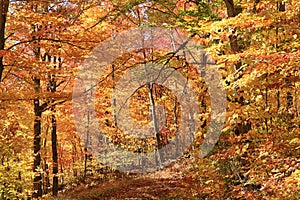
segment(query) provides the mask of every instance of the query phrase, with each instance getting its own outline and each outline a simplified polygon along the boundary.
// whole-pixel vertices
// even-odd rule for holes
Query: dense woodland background
[[[111,71],[99,84],[95,92],[99,99],[96,105],[98,117],[101,127],[89,126],[90,130],[100,130],[113,143],[134,152],[146,152],[165,145],[172,140],[176,140],[177,121],[180,117],[180,103],[172,91],[159,85],[141,87],[130,99],[130,115],[141,125],[151,122],[149,108],[154,104],[164,106],[167,123],[159,130],[155,130],[156,136],[146,141],[136,141],[121,133],[115,120],[111,96],[117,80],[128,70],[134,67],[136,62],[144,61],[169,65],[187,77],[199,97],[201,116],[191,116],[191,120],[199,120],[200,128],[193,136],[195,140],[175,165],[183,178],[177,180],[181,187],[174,187],[174,192],[164,196],[171,199],[300,199],[300,102],[299,98],[300,86],[300,2],[296,0],[166,0],[149,1],[129,0],[120,1],[78,0],[33,1],[11,0],[0,0],[0,7],[0,195],[0,199],[24,199],[57,196],[59,191],[68,192],[80,187],[86,190],[108,182],[116,188],[112,181],[121,179],[130,180],[130,175],[107,167],[92,156],[76,132],[72,107],[72,91],[75,78],[82,63],[88,54],[101,42],[123,31],[139,27],[151,27],[178,28],[185,34],[196,40],[210,54],[223,78],[222,82],[227,94],[227,105],[226,120],[219,140],[214,149],[202,160],[197,155],[197,148],[205,136],[205,131],[210,119],[210,99],[204,82],[191,64],[186,62],[185,58],[170,52],[157,52],[152,49],[146,49],[126,54],[117,59],[110,67]],[[97,197],[82,197],[82,199],[101,199],[101,195]],[[177,192],[177,188],[184,188],[184,192]],[[169,173],[168,168],[159,173]],[[134,183],[124,181],[130,186]]]

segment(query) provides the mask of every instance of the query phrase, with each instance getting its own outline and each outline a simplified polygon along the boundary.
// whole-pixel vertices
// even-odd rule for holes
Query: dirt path
[[[145,178],[133,178],[135,179],[120,180],[109,182],[104,183],[92,189],[81,189],[73,191],[67,194],[67,197],[61,198],[63,199],[86,200],[96,200],[115,199],[119,200],[128,199],[143,199],[147,200],[164,199],[185,199],[186,194],[187,190],[184,180],[159,178],[155,179]]]
[[[183,176],[182,171],[173,167],[168,169],[167,169],[150,174],[146,175],[140,175],[136,177],[126,178],[102,183],[92,189],[80,188],[68,193],[66,196],[62,196],[61,199],[68,200],[70,199],[75,200],[100,200],[113,199],[117,200],[134,199],[150,200],[163,199],[192,199],[189,193],[188,185],[189,179]]]
[[[176,180],[168,179],[146,179],[141,178],[137,179],[127,180],[108,183],[88,191],[81,191],[80,195],[76,194],[69,196],[75,199],[97,200],[104,199],[163,199],[173,199],[180,194],[177,193],[181,190],[180,193],[184,193],[184,186]]]

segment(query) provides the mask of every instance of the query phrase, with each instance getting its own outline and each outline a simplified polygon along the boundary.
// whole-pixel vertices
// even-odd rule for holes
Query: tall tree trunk
[[[47,125],[45,133],[45,137],[43,145],[44,152],[43,159],[43,172],[44,170],[43,179],[43,194],[47,194],[48,192],[48,188],[50,187],[49,174],[49,170],[47,161],[46,157],[47,159],[47,140],[49,128],[49,126]]]
[[[265,110],[267,110],[269,106],[268,103],[268,89],[266,86],[265,93]],[[269,132],[268,118],[265,118],[265,122],[266,134],[270,133]]]
[[[52,102],[53,106],[52,104],[51,111],[52,111],[51,120],[52,128],[51,133],[52,153],[52,160],[53,164],[52,171],[53,176],[52,183],[52,196],[57,196],[58,194],[58,188],[59,184],[58,175],[58,160],[57,141],[57,122],[55,112],[55,105],[53,100]],[[52,92],[50,93],[55,93],[57,90],[57,84],[55,79],[55,75],[52,74],[51,73],[50,78],[48,85],[48,91]],[[48,58],[48,62],[51,62],[56,63],[56,57],[54,56],[50,56],[49,54]],[[57,68],[59,66],[54,66],[54,68]],[[60,66],[60,62],[58,65]]]
[[[235,6],[233,0],[224,0],[224,1],[226,5],[227,10],[227,14],[229,18],[234,17],[238,14],[236,11]],[[233,34],[229,36],[230,42],[230,46],[233,53],[236,53],[240,51],[239,44],[238,46],[237,36],[236,36]],[[236,71],[237,70],[240,68],[241,64],[239,62],[236,67]]]
[[[41,124],[42,110],[40,104],[40,100],[37,96],[34,100],[34,111],[35,115],[34,124],[34,147],[33,145],[34,151],[34,155],[33,172],[35,173],[34,177],[34,181],[33,190],[34,188],[33,198],[37,198],[42,196],[42,177],[41,173],[39,169],[41,165],[41,156],[40,152],[41,148]],[[34,88],[36,93],[40,93],[40,79],[36,78],[34,78]]]
[[[60,173],[63,174],[64,174],[64,169],[62,164],[60,166]],[[60,178],[60,182],[63,186],[64,182],[64,176],[61,176]],[[62,152],[59,156],[59,162],[62,163],[62,157],[63,157]],[[62,150],[63,152],[63,147],[61,146],[60,146]]]
[[[174,123],[176,127],[176,131],[177,130],[178,124],[177,107],[177,103],[176,98],[175,96],[173,104],[174,108],[173,110],[174,116],[173,121],[174,119]],[[175,157],[176,159],[179,155],[180,149],[179,150],[180,146],[179,148],[180,141],[179,140],[179,136],[178,132],[175,136]],[[177,89],[177,85],[175,81],[174,86],[175,92]]]
[[[116,99],[117,98],[113,97],[112,106],[113,110],[112,113],[113,111],[114,126],[116,129],[117,125],[117,118],[116,103]],[[115,65],[112,65],[112,74],[113,88],[112,88],[114,92],[115,90]]]
[[[153,88],[154,84],[153,83],[149,83],[148,86],[148,92],[151,106],[152,120],[154,128],[154,131],[157,143],[157,163],[160,167],[161,166],[163,159],[161,153],[160,154],[161,148],[161,137],[159,132],[158,121],[157,123],[156,106],[154,101],[153,92]]]
[[[86,179],[88,168],[88,162],[90,155],[88,151],[90,150],[90,120],[91,122],[90,117],[91,113],[90,112],[90,106],[88,106],[87,121],[86,134],[84,150],[85,151],[84,160],[84,180]],[[90,94],[92,98],[93,95],[93,90],[91,85],[90,90]]]
[[[32,196],[34,197],[32,198],[38,198],[42,197],[43,191],[42,184],[43,186],[42,177],[42,172],[38,170],[42,169],[41,164],[41,129],[42,123],[41,125],[42,114],[47,106],[48,106],[48,102],[42,103],[41,104],[41,100],[39,96],[41,92],[41,81],[39,77],[35,76],[33,77],[32,77],[34,84],[34,91],[36,95],[34,99],[34,111],[35,115],[34,124],[34,144],[33,148],[34,150],[34,161],[33,165],[34,179],[33,187],[34,191]],[[33,49],[34,54],[37,61],[40,61],[41,51],[40,43],[39,38],[35,37],[37,36],[32,36],[32,39],[37,41],[34,42],[36,46]],[[33,33],[38,31],[38,29],[37,25],[33,24]],[[31,8],[36,12],[38,11],[37,7],[39,6],[35,5],[36,6]]]
[[[9,0],[1,0],[0,3],[0,51],[5,49],[5,29],[7,16],[9,4]],[[3,56],[0,56],[0,82],[1,84],[4,69]]]
[[[73,172],[73,176],[76,177],[77,177],[78,173],[76,166],[77,155],[77,151],[76,142],[77,141],[72,142],[72,156]]]
[[[279,114],[280,105],[281,107],[280,102],[280,87],[279,87],[276,95],[277,105],[277,111]]]
[[[57,143],[57,131],[56,117],[54,112],[52,115],[52,130],[51,134],[52,140],[52,152],[53,168],[52,170],[53,174],[53,181],[52,194],[53,196],[57,196],[58,194],[58,160]],[[53,107],[52,112],[56,111],[54,109]]]
[[[57,123],[55,113],[55,105],[53,105],[51,109],[52,113],[51,118],[52,127],[51,134],[52,152],[52,158],[53,166],[52,171],[53,175],[52,190],[52,194],[53,196],[57,196],[58,194],[58,160],[57,141]],[[52,93],[56,92],[56,83],[54,77],[54,75],[51,75],[51,78],[49,86],[50,86],[50,90]],[[54,103],[53,101],[52,103]]]

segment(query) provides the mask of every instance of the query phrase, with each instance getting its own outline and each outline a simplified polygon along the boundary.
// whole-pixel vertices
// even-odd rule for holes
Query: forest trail
[[[82,187],[79,187],[72,191],[68,192],[64,195],[60,195],[59,199],[70,200],[106,200],[113,199],[117,200],[134,199],[148,200],[165,199],[191,199],[192,194],[188,194],[189,182],[192,180],[183,174],[186,169],[182,170],[182,165],[174,165],[174,166],[155,172],[147,174],[142,174],[135,176],[123,178],[101,183],[98,185],[90,189]]]

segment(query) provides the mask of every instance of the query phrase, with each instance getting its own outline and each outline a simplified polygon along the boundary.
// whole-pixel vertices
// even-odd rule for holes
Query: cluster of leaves
[[[0,195],[1,199],[25,198],[27,194],[29,194],[31,187],[30,180],[32,176],[30,164],[31,164],[32,160],[27,158],[31,157],[32,151],[29,147],[31,142],[32,138],[25,133],[28,129],[25,122],[25,118],[17,116],[22,110],[20,106],[10,104],[9,107],[13,107],[14,112],[9,112],[3,115],[3,117],[1,120],[3,123],[1,127],[2,133],[0,136],[0,153],[1,159],[0,172],[1,176],[0,179],[1,183],[0,190]],[[5,110],[10,110],[11,108],[7,109]]]
[[[200,37],[199,41],[206,45],[219,66],[223,69],[224,85],[227,91],[228,101],[227,119],[223,130],[223,134],[217,146],[211,154],[207,168],[216,167],[215,173],[223,175],[220,182],[216,175],[212,175],[208,178],[202,175],[201,169],[197,173],[200,180],[205,178],[212,183],[199,190],[199,195],[204,192],[216,197],[229,197],[237,199],[268,199],[272,198],[299,199],[299,193],[299,132],[299,23],[299,3],[295,1],[252,1],[233,2],[242,7],[242,11],[235,17],[225,18],[215,21],[200,21],[199,26],[192,26],[188,23],[182,23],[192,32],[198,33]],[[232,47],[234,42],[231,38],[235,39],[239,48],[236,52]],[[202,161],[196,164],[196,168],[202,168]],[[216,189],[212,189],[207,192],[207,187]],[[216,181],[219,186],[215,186]]]
[[[105,7],[97,1],[91,1],[87,4],[84,0],[50,2],[40,1],[9,1],[9,8],[7,13],[0,14],[6,17],[6,21],[5,34],[5,38],[1,43],[5,44],[1,54],[1,60],[4,64],[4,69],[1,73],[0,87],[1,91],[0,108],[0,156],[1,160],[0,167],[0,199],[25,199],[33,194],[33,178],[40,175],[42,187],[45,194],[49,192],[52,185],[50,181],[53,177],[51,168],[56,164],[52,161],[53,153],[53,134],[51,135],[53,128],[53,115],[57,120],[57,128],[58,142],[57,146],[59,173],[55,175],[59,178],[60,185],[64,185],[75,177],[83,173],[84,169],[83,165],[84,155],[83,147],[74,127],[71,102],[72,85],[77,68],[89,51],[100,41],[108,36],[102,32],[110,33],[109,25],[101,22],[104,15],[109,10],[109,6]],[[35,116],[38,110],[34,108],[33,102],[39,100],[39,109],[43,113],[42,117]],[[39,136],[34,131],[37,121],[42,121]],[[40,145],[40,150],[34,154],[33,149]],[[41,142],[33,144],[33,136]],[[33,163],[38,165],[33,173]],[[40,161],[36,159],[39,154],[41,157]],[[52,108],[56,104],[56,111]],[[97,37],[93,36],[96,31]],[[3,5],[1,0],[1,11]]]

